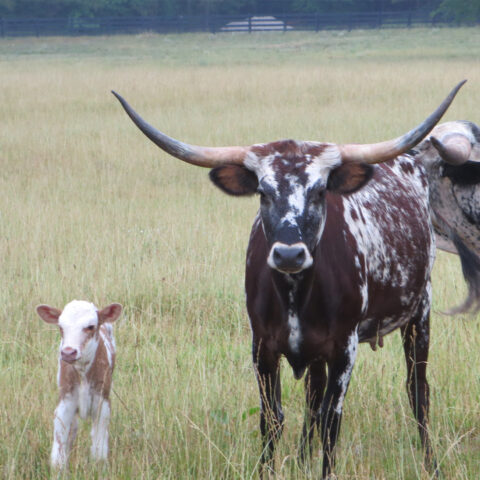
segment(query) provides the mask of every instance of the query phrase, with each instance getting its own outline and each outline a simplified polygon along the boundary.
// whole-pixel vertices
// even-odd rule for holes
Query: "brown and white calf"
[[[55,411],[54,424],[54,437],[51,455],[51,466],[59,469],[66,465],[77,431],[78,421],[77,412],[82,419],[91,416],[93,424],[91,431],[92,444],[91,455],[94,460],[106,460],[108,453],[108,429],[110,414],[109,396],[115,359],[115,343],[112,324],[119,316],[123,306],[114,303],[99,311],[91,302],[74,300],[66,305],[62,311],[47,305],[38,305],[36,311],[45,322],[58,325],[61,333],[61,339],[58,362],[59,366],[58,370],[59,402]]]

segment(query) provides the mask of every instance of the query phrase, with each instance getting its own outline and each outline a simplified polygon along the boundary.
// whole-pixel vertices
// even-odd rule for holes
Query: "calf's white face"
[[[39,315],[45,322],[58,325],[61,333],[60,355],[62,360],[69,363],[74,363],[87,364],[93,360],[95,355],[98,344],[98,330],[101,324],[105,322],[113,322],[117,319],[121,312],[122,307],[118,304],[112,304],[99,311],[97,309],[93,303],[75,300],[65,306],[63,311],[47,305],[39,305],[36,310]]]

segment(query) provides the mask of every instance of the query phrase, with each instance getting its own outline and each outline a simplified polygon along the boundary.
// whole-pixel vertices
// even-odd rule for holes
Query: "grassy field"
[[[260,449],[257,388],[250,360],[250,335],[243,294],[244,254],[258,199],[230,199],[210,185],[206,172],[166,157],[135,129],[109,91],[113,88],[125,96],[144,117],[168,133],[187,142],[208,145],[245,145],[284,138],[340,142],[371,142],[397,136],[425,119],[460,79],[469,79],[444,119],[480,120],[480,30],[472,29],[394,30],[288,34],[154,36],[150,35],[89,38],[0,39],[0,253],[2,261],[0,272],[0,476],[7,479],[49,479],[48,461],[56,396],[56,354],[60,334],[37,319],[33,307],[42,302],[61,307],[73,298],[93,300],[99,306],[116,301],[126,308],[116,327],[118,358],[112,401],[111,454],[108,470],[97,469],[86,462],[89,440],[88,427],[81,428],[70,466],[71,478],[166,479],[255,479]],[[429,376],[432,394],[431,428],[436,453],[445,479],[476,479],[480,470],[480,324],[476,317],[445,317],[441,311],[462,301],[465,291],[457,257],[439,253],[434,273],[434,295]],[[338,479],[426,479],[417,433],[404,389],[405,369],[399,333],[386,337],[384,350],[373,352],[365,344],[361,347],[345,406],[337,468]],[[285,363],[282,381],[286,428],[276,456],[279,479],[311,478],[296,467],[295,457],[303,410],[303,382],[296,382]],[[322,470],[318,455],[312,466],[312,478]]]

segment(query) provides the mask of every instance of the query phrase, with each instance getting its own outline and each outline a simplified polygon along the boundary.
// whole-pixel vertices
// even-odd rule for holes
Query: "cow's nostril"
[[[77,354],[77,350],[71,347],[65,347],[61,352],[62,356],[69,357],[73,357]]]
[[[303,248],[297,253],[296,258],[299,261],[303,261],[305,258],[305,251]]]
[[[272,257],[275,267],[282,271],[291,272],[296,272],[302,269],[306,259],[306,248],[302,245],[277,245],[273,250]]]

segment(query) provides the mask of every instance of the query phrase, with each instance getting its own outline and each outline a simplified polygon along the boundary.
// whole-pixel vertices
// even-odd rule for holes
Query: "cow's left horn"
[[[198,166],[212,168],[226,164],[243,164],[246,155],[249,149],[246,147],[213,147],[213,148],[190,145],[174,139],[166,135],[155,128],[142,119],[134,109],[116,92],[112,91],[136,126],[153,142],[163,150],[171,155],[176,157],[185,162]]]
[[[392,159],[414,147],[418,143],[430,132],[443,115],[450,105],[458,91],[467,80],[462,80],[450,93],[438,108],[422,123],[418,126],[402,136],[395,139],[373,144],[348,144],[339,146],[341,152],[342,160],[348,162],[363,162],[372,164],[379,163]]]
[[[465,135],[458,133],[453,133],[446,136],[440,140],[433,136],[430,139],[432,144],[445,162],[455,166],[460,166],[468,161],[472,151],[472,145],[469,139]]]

